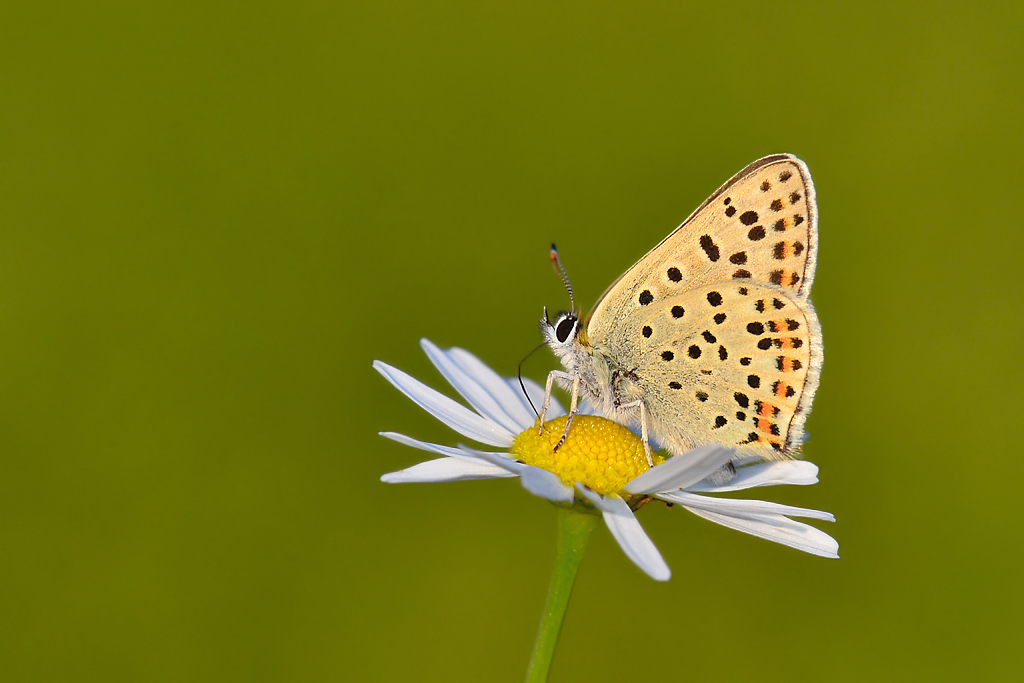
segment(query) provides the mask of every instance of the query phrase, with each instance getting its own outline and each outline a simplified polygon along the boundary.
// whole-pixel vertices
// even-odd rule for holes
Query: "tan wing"
[[[776,284],[797,301],[806,301],[813,280],[817,246],[817,214],[813,185],[805,164],[794,156],[783,154],[763,158],[746,167],[718,190],[681,225],[618,279],[599,300],[588,321],[587,334],[591,341],[604,339],[645,299],[659,300],[704,284],[732,279]]]
[[[657,300],[635,312],[610,340],[609,349],[621,350],[613,360],[641,389],[648,416],[648,426],[674,455],[706,443],[720,443],[737,447],[740,454],[774,458],[784,457],[802,443],[804,422],[817,387],[822,357],[821,334],[815,313],[809,302],[799,302],[778,286],[728,280]]]

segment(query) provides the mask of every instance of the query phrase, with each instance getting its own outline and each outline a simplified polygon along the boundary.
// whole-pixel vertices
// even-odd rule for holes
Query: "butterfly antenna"
[[[539,412],[532,402],[524,384],[522,374],[522,366],[531,355],[547,344],[545,343],[541,343],[527,354],[519,363],[517,371],[518,379],[524,395],[536,415],[539,417]]]
[[[567,290],[570,298],[571,312],[575,313],[574,295],[570,280],[564,267],[560,260],[556,245],[551,243],[550,258],[554,270],[558,274]]]

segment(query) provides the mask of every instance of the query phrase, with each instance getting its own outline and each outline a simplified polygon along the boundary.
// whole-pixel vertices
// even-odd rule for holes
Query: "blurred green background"
[[[469,349],[506,375],[536,342],[540,307],[563,308],[566,297],[546,258],[554,239],[585,305],[737,170],[765,153],[793,152],[808,162],[818,189],[822,246],[813,297],[824,327],[826,360],[805,454],[822,468],[819,486],[763,490],[762,498],[833,511],[842,560],[826,561],[719,527],[681,511],[650,505],[639,517],[675,573],[667,585],[650,581],[625,558],[604,528],[596,533],[579,577],[551,680],[614,681],[638,677],[716,681],[1006,680],[1024,668],[1021,572],[1021,302],[1024,14],[1021,3],[280,3],[6,3],[0,14],[0,557],[0,672],[10,681],[518,681],[524,676],[554,554],[554,510],[509,481],[387,487],[377,477],[426,457],[375,435],[387,429],[449,444],[459,440],[380,378],[369,366],[376,357],[444,387],[417,344],[420,337]],[[556,363],[546,351],[527,363],[528,374],[540,380]]]

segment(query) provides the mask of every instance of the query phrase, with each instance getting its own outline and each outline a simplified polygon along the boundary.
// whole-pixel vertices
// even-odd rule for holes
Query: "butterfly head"
[[[559,312],[553,321],[550,318],[547,310],[545,307],[543,317],[540,322],[541,331],[546,343],[560,359],[575,351],[580,343],[579,335],[580,329],[580,322],[578,316],[573,312]]]

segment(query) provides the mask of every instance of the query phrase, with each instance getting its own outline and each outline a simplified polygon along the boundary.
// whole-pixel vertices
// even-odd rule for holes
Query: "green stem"
[[[556,559],[543,615],[526,677],[526,683],[544,683],[548,678],[550,668],[578,569],[591,534],[596,525],[598,515],[575,508],[558,508],[558,534]]]

